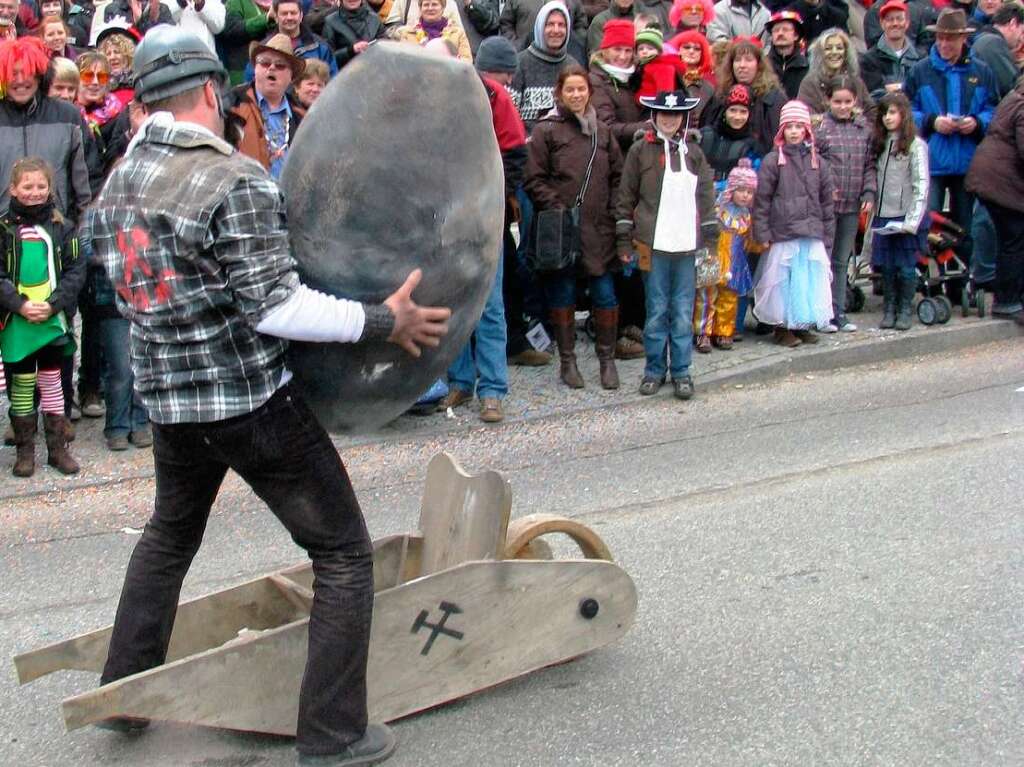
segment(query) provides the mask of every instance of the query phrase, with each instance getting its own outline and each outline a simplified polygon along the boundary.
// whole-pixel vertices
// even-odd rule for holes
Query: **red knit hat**
[[[745,106],[748,110],[752,107],[753,99],[751,89],[746,85],[741,83],[737,83],[732,86],[727,94],[725,102],[726,108],[733,106]]]
[[[614,47],[626,47],[633,48],[635,37],[635,27],[632,21],[625,19],[611,19],[605,24],[599,49],[603,50]]]

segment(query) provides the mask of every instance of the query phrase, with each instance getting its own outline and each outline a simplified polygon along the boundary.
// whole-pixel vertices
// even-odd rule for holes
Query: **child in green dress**
[[[18,450],[13,474],[26,478],[35,471],[34,446],[37,421],[35,390],[39,389],[48,453],[48,463],[64,474],[76,474],[80,468],[68,450],[68,425],[59,368],[64,357],[74,353],[75,345],[68,318],[73,314],[85,275],[85,261],[80,258],[75,230],[56,209],[52,195],[53,171],[43,159],[28,157],[15,162],[11,173],[9,210],[0,218],[0,326],[0,349],[9,383],[10,417]]]

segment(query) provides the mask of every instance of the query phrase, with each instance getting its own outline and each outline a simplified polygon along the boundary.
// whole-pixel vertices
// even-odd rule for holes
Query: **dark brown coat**
[[[586,134],[579,119],[559,106],[536,124],[529,140],[525,179],[525,188],[534,205],[535,212],[572,207],[582,186],[592,151],[591,134]],[[581,206],[580,224],[582,245],[582,262],[587,273],[592,276],[602,276],[616,257],[613,207],[622,167],[622,153],[610,130],[592,112],[591,117],[596,128],[597,148],[590,182]]]
[[[982,142],[976,150],[966,177],[967,189],[985,201],[990,201],[1009,210],[1024,212],[1024,83],[1008,94],[1000,104]]]
[[[625,160],[616,206],[616,218],[622,245],[627,247],[632,240],[652,247],[661,198],[665,167],[664,143],[652,130],[632,146]],[[687,167],[698,179],[696,204],[699,220],[693,221],[693,226],[699,230],[704,224],[717,231],[713,171],[697,143],[687,142],[684,158]],[[711,245],[698,236],[698,247]],[[675,215],[674,211],[666,211],[665,215]]]
[[[610,128],[624,155],[634,142],[636,133],[644,130],[651,125],[636,102],[636,90],[628,84],[623,84],[616,81],[595,62],[591,66],[589,77],[592,90],[591,103],[600,121]]]
[[[830,170],[825,159],[818,156],[818,168],[813,168],[810,150],[804,146],[786,145],[769,153],[763,160],[758,173],[758,185],[755,197],[753,213],[754,238],[761,243],[785,242],[802,238],[822,239],[826,250],[830,255],[835,232],[834,196]],[[779,165],[779,151],[785,152],[785,164]]]

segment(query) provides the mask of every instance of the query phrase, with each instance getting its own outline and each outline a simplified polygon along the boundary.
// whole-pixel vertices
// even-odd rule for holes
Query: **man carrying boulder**
[[[418,269],[382,304],[370,305],[326,296],[301,284],[291,252],[281,193],[264,169],[223,141],[224,115],[220,93],[228,75],[200,38],[174,27],[157,26],[141,42],[133,62],[136,95],[149,114],[94,205],[91,237],[117,293],[119,310],[132,323],[131,352],[137,388],[153,419],[156,507],[131,557],[100,682],[104,684],[158,666],[165,661],[182,581],[201,543],[210,508],[229,468],[248,482],[312,559],[315,595],[309,622],[308,658],[298,705],[297,738],[300,765],[371,765],[384,760],[395,750],[395,737],[384,724],[367,724],[366,670],[373,600],[371,543],[352,487],[332,441],[293,386],[284,362],[288,339],[316,342],[350,342],[384,338],[418,357],[421,346],[437,346],[451,312],[446,309],[419,307],[410,297],[420,278]],[[103,723],[109,730],[132,731],[149,722],[121,717]]]

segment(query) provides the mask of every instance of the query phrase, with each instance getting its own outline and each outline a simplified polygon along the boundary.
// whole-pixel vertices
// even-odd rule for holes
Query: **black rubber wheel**
[[[970,315],[970,298],[968,290],[965,288],[961,291],[960,298],[960,306],[962,315],[965,319]]]
[[[924,326],[932,326],[936,321],[938,312],[937,305],[934,299],[929,297],[925,297],[918,303],[916,312],[919,320]]]
[[[864,290],[859,286],[853,285],[847,287],[847,311],[851,313],[858,313],[862,311],[865,305],[866,300]]]
[[[979,318],[984,318],[987,316],[989,308],[987,304],[988,299],[984,290],[980,289],[976,289],[975,294],[975,298],[977,313]]]
[[[936,321],[940,324],[946,324],[951,318],[953,312],[953,308],[952,304],[948,298],[944,296],[938,296],[933,299],[936,305]]]

